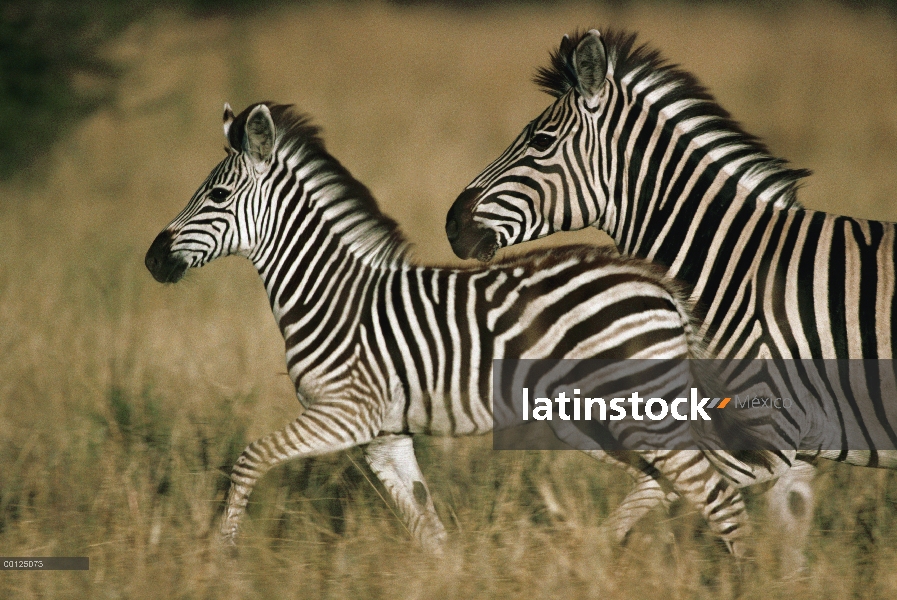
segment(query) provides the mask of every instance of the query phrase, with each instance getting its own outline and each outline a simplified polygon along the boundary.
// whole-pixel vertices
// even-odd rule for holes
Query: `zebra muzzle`
[[[487,262],[491,261],[499,247],[496,234],[492,230],[481,227],[472,220],[472,209],[482,190],[478,188],[470,188],[465,190],[460,194],[447,213],[445,229],[447,237],[456,256],[463,259],[474,258],[482,262]]]
[[[183,261],[173,256],[171,250],[174,235],[165,229],[154,240],[145,257],[145,265],[156,281],[163,283],[174,283],[180,280],[189,266]]]

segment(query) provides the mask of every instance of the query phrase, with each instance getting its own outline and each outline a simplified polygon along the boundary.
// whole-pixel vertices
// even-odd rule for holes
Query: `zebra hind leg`
[[[608,517],[604,525],[605,529],[609,531],[617,543],[624,544],[637,523],[650,511],[660,506],[664,513],[669,512],[670,505],[679,497],[675,492],[664,488],[659,481],[650,475],[642,473],[636,479],[635,485]]]
[[[745,556],[746,548],[742,539],[749,530],[749,525],[743,497],[740,491],[722,476],[703,452],[692,450],[673,451],[608,452],[600,451],[584,451],[592,458],[624,469],[636,479],[636,485],[608,519],[607,525],[618,541],[623,541],[630,530],[647,512],[659,505],[667,509],[677,497],[681,497],[700,510],[710,528],[723,541],[730,553],[739,558]]]
[[[774,542],[778,552],[781,574],[787,576],[798,574],[805,570],[807,566],[804,552],[812,521],[815,499],[812,484],[816,468],[811,464],[798,460],[787,472],[783,474],[768,492],[767,499],[770,520],[777,534]]]
[[[645,473],[650,473],[653,468],[671,484],[673,489],[683,498],[699,509],[713,532],[724,542],[730,553],[739,558],[745,557],[747,548],[744,539],[750,530],[744,500],[741,492],[722,476],[702,452],[690,451],[650,451],[640,453],[640,457],[648,463]]]
[[[389,493],[398,509],[402,520],[411,535],[425,551],[435,555],[441,555],[446,541],[446,531],[435,510],[431,495],[419,467],[415,454],[411,437],[406,435],[393,435],[375,438],[364,449],[366,461]]]
[[[633,465],[632,461],[639,462],[637,453],[627,454],[588,450],[583,452],[596,460],[627,471],[635,480],[635,485],[608,517],[602,527],[617,543],[624,544],[635,526],[645,515],[658,506],[666,513],[671,505],[678,498],[678,494],[670,489],[669,484],[665,490],[655,474],[647,473]],[[626,457],[630,460],[620,460]]]

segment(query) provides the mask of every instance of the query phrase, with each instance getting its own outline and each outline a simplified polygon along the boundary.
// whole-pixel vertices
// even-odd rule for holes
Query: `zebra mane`
[[[610,29],[602,33],[608,60],[608,70],[616,81],[630,80],[627,84],[630,88],[641,79],[651,77],[650,88],[654,90],[666,85],[672,88],[662,97],[664,106],[683,100],[695,101],[695,109],[689,112],[690,116],[707,116],[707,120],[689,133],[693,136],[716,132],[723,134],[719,143],[724,146],[739,146],[752,156],[746,176],[773,177],[769,189],[777,191],[776,202],[781,208],[802,207],[794,196],[801,179],[811,174],[810,170],[786,168],[787,161],[771,155],[766,145],[756,137],[746,132],[716,100],[694,75],[669,62],[656,50],[646,44],[636,45],[637,34],[629,32]],[[538,68],[533,80],[543,91],[557,99],[578,86],[578,80],[573,64],[573,52],[589,31],[576,30],[572,36],[565,36],[558,47],[550,52],[550,66]]]
[[[368,188],[354,177],[340,162],[327,152],[318,126],[313,125],[309,116],[299,112],[290,104],[278,104],[266,101],[250,105],[235,118],[228,131],[228,140],[234,149],[242,148],[246,120],[254,108],[263,103],[269,108],[276,130],[276,151],[286,158],[301,152],[305,159],[320,160],[328,165],[334,178],[333,183],[340,187],[345,201],[352,203],[354,210],[365,215],[366,232],[364,236],[368,247],[377,253],[376,259],[403,258],[410,246],[395,220],[381,212],[378,204]]]

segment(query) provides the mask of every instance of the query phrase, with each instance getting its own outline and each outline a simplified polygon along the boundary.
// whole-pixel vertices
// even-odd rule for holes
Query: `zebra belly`
[[[458,436],[483,434],[493,429],[493,417],[485,404],[478,398],[471,402],[468,397],[458,393],[454,394],[418,391],[412,395],[410,402],[406,402],[404,394],[394,394],[392,403],[387,411],[383,429],[390,432],[404,431],[409,433],[442,436]]]

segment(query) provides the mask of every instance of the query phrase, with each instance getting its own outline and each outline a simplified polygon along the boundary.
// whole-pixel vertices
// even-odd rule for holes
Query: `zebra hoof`
[[[217,539],[220,550],[225,557],[232,560],[239,558],[239,548],[236,542],[236,537],[235,532],[226,533],[222,531]]]
[[[223,528],[223,526],[220,532],[219,540],[222,546],[234,548],[237,546],[236,542],[237,532],[236,527]]]
[[[439,558],[443,557],[445,554],[445,550],[447,539],[446,533],[442,532],[441,535],[437,534],[432,538],[428,540],[420,540],[419,544],[426,554],[432,557]]]

